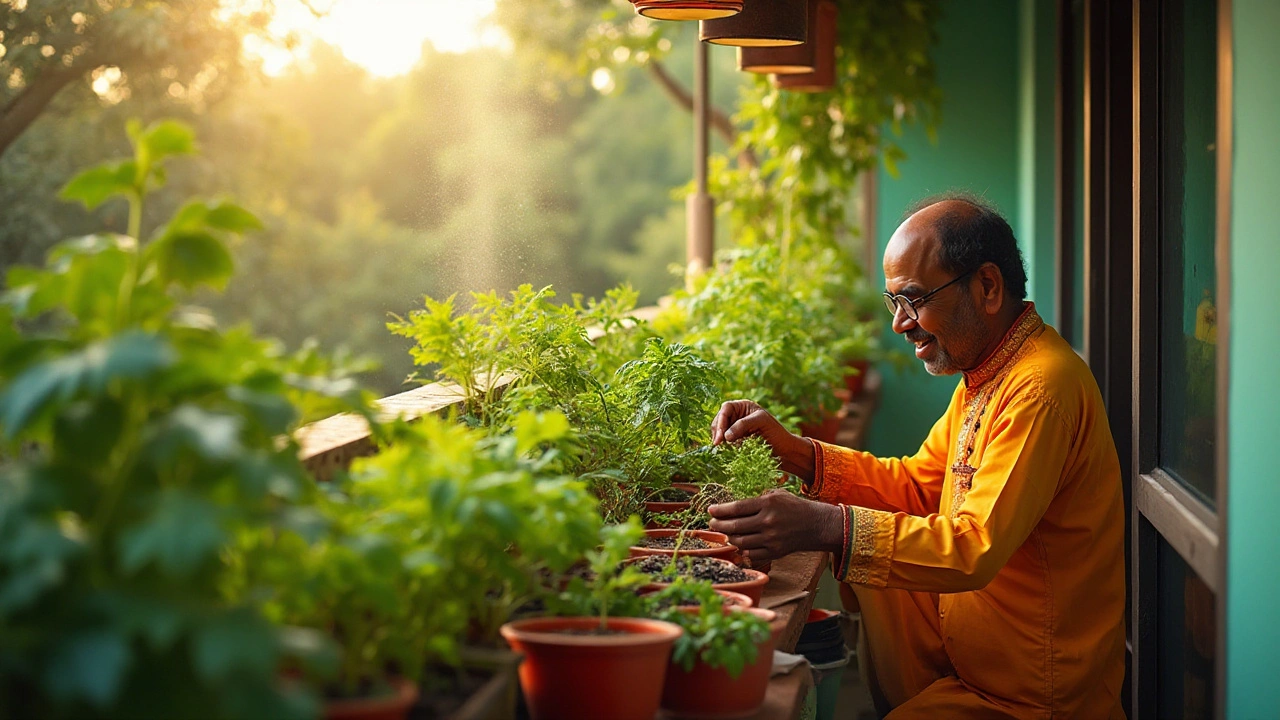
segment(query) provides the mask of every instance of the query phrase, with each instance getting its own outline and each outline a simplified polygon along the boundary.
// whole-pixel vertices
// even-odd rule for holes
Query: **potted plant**
[[[725,534],[706,530],[688,530],[681,528],[673,529],[648,529],[638,543],[629,549],[631,558],[651,555],[668,556],[681,555],[695,557],[714,557],[731,560],[737,553],[736,548],[730,544]]]
[[[622,720],[651,720],[657,711],[672,645],[682,632],[669,622],[610,614],[620,600],[636,603],[635,591],[644,579],[632,570],[618,565],[639,533],[639,526],[633,523],[603,527],[601,547],[588,554],[593,577],[589,586],[579,577],[574,579],[557,604],[558,611],[576,613],[571,616],[530,618],[503,625],[501,632],[513,649],[526,655],[520,670],[521,685],[533,717],[589,720],[607,717]]]
[[[314,675],[307,680],[325,687],[331,716],[343,708],[376,704],[403,714],[413,702],[407,684],[423,687],[421,710],[436,718],[469,700],[455,682],[478,660],[494,660],[494,653],[475,650],[497,642],[497,629],[513,609],[540,593],[545,572],[564,572],[594,544],[600,524],[593,500],[582,483],[560,473],[561,446],[570,433],[567,419],[556,413],[526,413],[514,417],[510,430],[494,435],[434,416],[388,428],[386,445],[376,455],[355,461],[349,474],[333,485],[322,506],[330,530],[319,542],[276,536],[245,552],[250,586],[272,590],[270,608],[278,621],[326,631],[342,649],[341,671],[335,676]]]
[[[227,241],[258,226],[254,216],[231,202],[188,201],[163,225],[144,233],[143,202],[164,180],[164,163],[195,148],[189,128],[167,120],[148,126],[129,123],[134,157],[80,173],[62,192],[90,208],[122,198],[128,205],[128,235],[99,234],[64,242],[53,249],[44,268],[13,268],[0,307],[0,423],[7,459],[0,471],[0,624],[7,640],[0,644],[0,716],[88,718],[191,714],[306,718],[317,712],[313,696],[280,676],[282,664],[323,665],[327,655],[316,633],[271,623],[256,598],[235,592],[234,543],[239,536],[305,524],[315,489],[298,459],[298,445],[291,434],[300,422],[346,409],[372,416],[368,399],[342,370],[311,351],[291,355],[243,329],[220,331],[207,313],[188,307],[193,289],[222,289],[233,271]]]
[[[726,718],[748,716],[764,702],[772,666],[774,648],[784,625],[776,622],[776,614],[769,609],[732,607],[704,583],[679,582],[648,598],[652,615],[679,625],[685,631],[674,646],[663,693],[662,706],[667,713],[677,717]]]
[[[770,578],[764,572],[740,567],[732,562],[718,558],[681,556],[669,557],[651,555],[628,560],[626,564],[649,576],[650,581],[646,587],[650,589],[660,589],[682,578],[707,581],[716,589],[741,593],[751,599],[753,606],[759,604],[765,586]]]

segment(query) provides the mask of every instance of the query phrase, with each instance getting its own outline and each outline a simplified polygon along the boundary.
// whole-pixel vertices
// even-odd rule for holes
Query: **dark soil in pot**
[[[677,539],[675,536],[663,537],[650,537],[643,538],[640,545],[646,548],[670,550],[676,550]],[[710,543],[698,537],[685,537],[680,544],[680,550],[708,549],[714,547],[723,547],[720,543]]]
[[[672,487],[668,487],[650,495],[645,500],[649,502],[686,502],[690,500],[694,493],[682,488]]]
[[[729,563],[712,558],[698,557],[681,557],[676,560],[676,568],[672,568],[671,558],[664,556],[649,556],[635,560],[635,567],[659,580],[672,580],[676,574],[719,584],[747,582],[751,577],[741,569]]]
[[[458,668],[440,667],[429,673],[422,685],[422,691],[414,705],[410,708],[408,720],[442,720],[449,718],[493,676],[494,672],[471,668]]]

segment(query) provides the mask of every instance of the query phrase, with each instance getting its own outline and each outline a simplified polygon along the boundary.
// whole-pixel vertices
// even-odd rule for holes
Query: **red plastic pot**
[[[699,549],[680,549],[680,555],[695,557],[701,556],[710,557],[715,557],[731,561],[737,553],[737,548],[729,543],[727,535],[713,531],[703,530],[683,530],[687,537],[695,537],[717,546]],[[636,546],[631,546],[629,551],[632,558],[654,555],[661,555],[670,556],[674,554],[674,550]],[[650,529],[645,531],[645,536],[655,538],[672,537],[683,531],[672,529]]]
[[[526,656],[519,670],[520,683],[534,720],[595,720],[599,718],[614,718],[618,720],[652,720],[658,708],[672,644],[684,631],[674,624],[649,619],[610,618],[606,627],[623,632],[611,635],[565,634],[565,630],[587,631],[598,626],[599,619],[591,617],[535,618],[508,623],[499,630],[512,649]]]
[[[656,514],[663,513],[667,514],[681,512],[688,508],[691,504],[692,497],[700,491],[699,486],[689,483],[674,482],[670,487],[687,492],[690,496],[690,500],[682,501],[646,501],[644,504],[646,512],[646,518]],[[646,520],[646,529],[655,529],[671,527],[651,520]]]
[[[769,576],[763,572],[746,568],[741,569],[751,578],[745,582],[729,583],[713,583],[712,587],[716,589],[739,593],[749,598],[753,607],[759,604],[765,586],[769,580]],[[641,589],[659,589],[669,586],[670,583],[654,581],[646,585]],[[623,562],[635,562],[639,558],[633,558]],[[717,561],[733,564],[726,560],[716,559]]]
[[[662,708],[671,716],[705,718],[733,718],[750,716],[763,704],[769,682],[774,650],[785,625],[777,621],[774,611],[757,608],[732,610],[736,612],[749,612],[771,623],[771,633],[768,639],[757,645],[756,661],[745,667],[740,675],[733,679],[724,668],[712,668],[697,660],[690,672],[673,662],[669,665],[662,696]]]
[[[418,689],[415,684],[403,679],[391,679],[390,684],[395,693],[365,698],[352,698],[326,701],[324,705],[324,720],[405,720],[411,707],[418,698]]]

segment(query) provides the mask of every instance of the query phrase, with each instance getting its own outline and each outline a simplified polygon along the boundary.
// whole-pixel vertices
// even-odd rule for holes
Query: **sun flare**
[[[292,52],[279,48],[250,48],[262,57],[267,72],[276,74],[303,53],[312,41],[319,40],[335,46],[350,60],[377,76],[392,76],[406,73],[420,58],[423,44],[429,42],[440,52],[462,52],[484,46],[503,46],[506,38],[498,29],[483,22],[493,9],[495,0],[314,0],[309,4],[322,14],[319,18],[299,0],[280,0],[270,29],[278,36],[293,35],[299,40],[299,51]]]

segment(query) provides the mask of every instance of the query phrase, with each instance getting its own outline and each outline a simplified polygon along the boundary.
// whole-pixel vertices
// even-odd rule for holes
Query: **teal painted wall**
[[[1018,138],[1018,196],[1016,234],[1022,244],[1028,267],[1028,292],[1042,316],[1052,322],[1055,312],[1054,227],[1055,151],[1055,88],[1056,0],[1021,0],[1018,11],[1019,33]]]
[[[1227,686],[1227,718],[1275,718],[1280,710],[1280,683],[1276,683],[1276,670],[1280,665],[1280,619],[1276,611],[1280,593],[1280,519],[1280,475],[1276,462],[1276,434],[1280,426],[1280,375],[1275,364],[1280,352],[1280,302],[1275,293],[1280,266],[1280,205],[1275,198],[1280,185],[1280,48],[1275,35],[1280,26],[1280,3],[1273,0],[1233,0],[1234,63],[1234,157],[1232,189],[1230,344],[1227,528]]]
[[[983,196],[1005,214],[1016,232],[1024,229],[1020,215],[1019,174],[1020,123],[1019,88],[1026,80],[1020,76],[1019,4],[1005,0],[953,0],[947,4],[939,27],[941,39],[934,56],[944,98],[936,145],[929,142],[921,128],[909,129],[900,140],[909,158],[900,165],[900,177],[894,178],[882,169],[878,177],[876,242],[881,254],[906,208],[924,196],[952,190],[966,190]],[[881,456],[913,455],[945,407],[959,377],[929,377],[912,355],[911,369],[900,373],[886,366],[880,368],[884,379],[881,401],[868,441],[868,449]],[[886,346],[906,351],[910,346],[890,330],[886,321]],[[875,282],[884,285],[881,267],[870,268]]]

